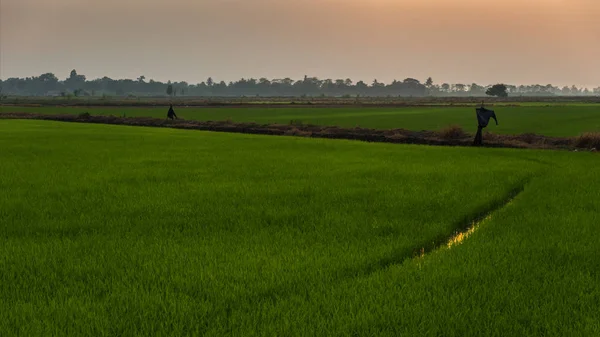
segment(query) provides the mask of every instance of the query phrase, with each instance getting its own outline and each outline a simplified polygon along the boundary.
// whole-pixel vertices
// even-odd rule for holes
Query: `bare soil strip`
[[[449,146],[473,146],[473,135],[467,133],[449,134],[437,131],[413,131],[402,129],[392,129],[384,130],[364,128],[344,128],[333,126],[323,126],[300,124],[272,124],[236,123],[229,121],[164,120],[155,118],[139,117],[96,116],[86,114],[76,115],[71,114],[51,115],[31,113],[11,112],[0,113],[0,119],[29,119],[85,123],[154,127],[164,127],[182,129],[221,132],[287,136],[297,136],[319,138],[355,140],[370,142]],[[550,137],[533,134],[509,135],[502,135],[485,133],[483,147],[491,147],[537,149],[553,149],[572,150],[578,148],[592,149],[593,144],[586,146],[578,146],[577,138]]]

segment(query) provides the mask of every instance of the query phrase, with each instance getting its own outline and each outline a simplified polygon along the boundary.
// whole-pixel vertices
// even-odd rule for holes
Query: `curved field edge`
[[[497,212],[481,227],[460,245],[436,251],[427,256],[350,283],[323,294],[326,303],[344,303],[323,308],[315,304],[302,308],[305,313],[320,308],[319,314],[309,316],[306,320],[315,325],[322,324],[345,335],[368,335],[387,336],[410,335],[439,336],[501,336],[512,335],[527,336],[558,335],[597,336],[600,332],[600,267],[598,244],[600,220],[597,203],[599,196],[598,179],[593,171],[586,169],[586,165],[598,165],[600,161],[596,156],[573,160],[548,171],[532,180],[518,198]],[[347,326],[336,324],[329,325],[321,318],[333,313],[337,315],[336,320],[350,322]],[[336,302],[344,297],[352,300]],[[297,312],[291,312],[288,317],[294,316]],[[273,312],[282,309],[269,309]]]
[[[429,131],[411,131],[403,129],[394,129],[386,130],[362,128],[346,128],[331,126],[321,126],[300,124],[275,124],[235,123],[231,121],[219,121],[170,120],[142,117],[92,116],[88,114],[76,115],[71,114],[63,115],[54,115],[27,113],[17,113],[5,112],[0,115],[0,119],[29,119],[84,123],[173,128],[191,130],[285,136],[293,136],[319,138],[357,140],[371,142],[449,146],[473,146],[473,137],[459,128],[455,130]],[[514,135],[504,135],[485,133],[483,147],[519,148],[540,149],[585,149],[596,151],[600,146],[600,133],[589,133],[576,137],[550,137],[532,134]]]
[[[2,259],[4,293],[0,305],[9,305],[12,310],[2,311],[7,331],[41,334],[50,330],[98,334],[163,333],[209,335],[395,335],[398,331],[422,335],[475,335],[490,327],[535,336],[539,332],[595,332],[593,312],[596,275],[569,275],[558,268],[548,279],[543,269],[511,269],[512,274],[501,275],[504,269],[494,270],[497,283],[512,285],[524,272],[536,270],[526,281],[570,279],[572,291],[588,295],[564,307],[547,306],[556,322],[544,321],[542,311],[522,307],[529,289],[509,293],[521,295],[515,298],[501,296],[507,289],[484,283],[469,297],[474,281],[465,278],[465,258],[486,272],[498,265],[491,265],[482,251],[458,257],[454,267],[459,269],[445,282],[444,266],[427,267],[442,257],[482,244],[478,237],[489,231],[510,230],[499,236],[513,240],[494,251],[496,260],[515,250],[542,257],[548,248],[564,248],[568,258],[555,264],[576,263],[578,257],[585,271],[593,271],[595,174],[585,168],[598,164],[596,154],[377,145],[332,140],[274,139],[270,137],[196,133],[168,129],[125,128],[120,126],[72,125],[40,121],[7,121],[0,137],[3,144],[2,189],[11,191],[10,198],[2,199],[3,218],[35,226],[18,226],[5,231],[8,245],[1,246],[10,258]],[[463,244],[445,254],[434,252],[425,259],[391,266],[349,277],[339,252],[356,252],[348,258],[353,264],[367,263],[394,252],[404,241],[410,248],[418,231],[402,237],[410,229],[394,219],[404,219],[409,224],[437,221],[447,236],[456,229],[452,223],[464,223],[459,209],[472,214],[488,213],[495,200],[501,202],[532,173],[536,176],[515,202],[499,210],[492,220]],[[537,252],[531,237],[527,211],[548,211],[561,233],[565,224],[563,218],[579,217],[575,235],[550,237],[554,239]],[[243,219],[267,221],[270,227],[253,226],[236,234],[231,209],[215,207],[211,199],[239,206],[241,199],[250,207],[242,208]],[[496,222],[513,214],[524,233],[515,231],[514,225],[498,229]],[[546,301],[557,293],[556,303],[563,303],[567,294],[546,284]],[[358,227],[332,226],[332,221],[346,213]],[[198,220],[214,212],[219,224],[207,222],[198,234]],[[373,244],[393,244],[386,249],[360,259]],[[328,251],[327,263],[336,267],[328,271],[313,257]],[[500,301],[484,302],[482,312],[473,312],[482,297],[491,296]],[[509,307],[500,321],[489,322],[490,316]],[[464,296],[454,307],[444,301],[458,294]],[[559,317],[570,309],[577,314],[567,322]],[[570,198],[565,213],[556,198]],[[306,208],[311,211],[296,216],[288,211]],[[198,273],[198,266],[208,264],[210,273]],[[301,225],[313,223],[315,236]],[[525,317],[520,326],[510,328],[515,319]],[[220,287],[214,281],[227,282],[231,287]],[[331,218],[331,210],[346,209]],[[213,177],[198,187],[194,182]],[[549,225],[537,222],[543,233]],[[553,268],[555,261],[546,261],[546,268]],[[220,256],[209,254],[220,246]],[[326,196],[304,204],[303,200]],[[103,226],[93,226],[99,217]],[[245,257],[260,256],[259,262]]]

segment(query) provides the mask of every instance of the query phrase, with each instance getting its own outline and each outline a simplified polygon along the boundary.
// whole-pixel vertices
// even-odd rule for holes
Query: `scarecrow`
[[[478,146],[482,145],[482,130],[488,125],[490,118],[494,119],[498,126],[498,122],[495,113],[493,110],[489,110],[483,107],[483,102],[481,107],[476,109],[476,114],[478,122],[478,128],[476,136],[474,141],[474,145]]]
[[[167,114],[167,118],[173,120],[174,118],[178,119],[178,118],[173,109],[173,108],[172,104],[171,104]]]

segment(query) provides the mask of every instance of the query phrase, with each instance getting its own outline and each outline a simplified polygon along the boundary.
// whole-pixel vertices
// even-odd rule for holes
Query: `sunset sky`
[[[135,78],[144,74],[147,79],[200,82],[210,76],[218,80],[236,80],[243,77],[291,78],[298,79],[306,75],[322,78],[348,78],[370,82],[375,78],[383,82],[410,77],[424,80],[431,75],[435,82],[490,84],[494,83],[574,85],[600,87],[600,0],[506,0],[501,2],[474,0],[134,0],[0,0],[0,78],[32,76],[51,71],[63,80],[73,68],[90,79],[105,76],[113,78]]]

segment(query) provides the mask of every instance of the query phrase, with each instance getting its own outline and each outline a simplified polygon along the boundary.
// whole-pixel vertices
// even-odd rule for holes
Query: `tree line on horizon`
[[[214,80],[209,77],[206,81],[196,84],[190,84],[186,82],[160,82],[151,79],[147,81],[145,76],[141,76],[136,79],[121,79],[117,80],[106,77],[91,80],[87,80],[86,76],[78,74],[76,70],[72,70],[68,78],[60,80],[52,73],[46,73],[39,76],[23,78],[10,78],[0,81],[0,95],[53,96],[212,96],[263,96],[267,97],[284,96],[327,96],[350,97],[360,96],[383,97],[421,97],[434,96],[439,97],[450,96],[454,97],[511,96],[600,96],[600,86],[592,89],[573,86],[561,88],[550,84],[544,85],[515,85],[499,84],[482,86],[476,83],[466,84],[457,83],[453,84],[447,83],[436,84],[431,77],[422,82],[418,79],[408,78],[386,84],[375,79],[370,83],[348,79],[323,79],[305,76],[302,80],[285,79],[250,78],[227,82]]]

